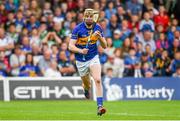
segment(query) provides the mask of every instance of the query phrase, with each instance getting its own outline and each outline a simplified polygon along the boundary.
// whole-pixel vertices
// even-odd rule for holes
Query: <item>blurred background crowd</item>
[[[38,76],[52,77],[69,76],[78,76],[77,70],[75,64],[75,55],[68,50],[68,44],[70,40],[72,31],[76,25],[83,21],[83,13],[85,8],[92,8],[100,12],[100,16],[99,23],[103,29],[104,35],[107,41],[108,45],[107,49],[103,50],[100,46],[98,48],[100,60],[102,67],[102,76],[117,77],[148,77],[167,76],[180,77],[180,0],[97,0],[19,0],[0,0],[0,76],[15,76],[22,77],[27,76],[31,77]]]

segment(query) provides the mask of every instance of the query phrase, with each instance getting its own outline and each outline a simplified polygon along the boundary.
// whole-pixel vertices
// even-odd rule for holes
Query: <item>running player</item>
[[[106,110],[103,106],[103,93],[101,81],[101,67],[99,59],[97,46],[97,42],[99,39],[100,45],[104,48],[108,47],[102,31],[101,26],[96,23],[95,23],[93,18],[94,16],[94,10],[92,9],[86,9],[84,13],[84,21],[76,26],[73,31],[72,34],[72,36],[69,45],[69,50],[75,53],[76,63],[77,68],[80,75],[83,83],[84,93],[86,98],[89,99],[90,97],[90,89],[91,85],[90,80],[90,76],[92,76],[92,77],[95,82],[96,87],[97,105],[97,115],[101,115],[100,116],[106,112]]]

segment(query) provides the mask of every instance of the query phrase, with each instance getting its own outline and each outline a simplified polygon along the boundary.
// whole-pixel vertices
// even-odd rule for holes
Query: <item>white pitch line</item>
[[[133,113],[135,114],[131,113],[108,113],[104,115],[112,115],[125,116],[138,116],[151,117],[180,117],[180,115],[176,115],[162,114],[137,114]],[[59,114],[85,114],[85,112],[62,112]],[[86,112],[86,114],[96,114],[94,113]]]
[[[115,115],[130,116],[139,116],[152,117],[158,117],[156,116],[163,117],[180,117],[180,115],[176,115],[162,114],[140,114],[126,113],[110,113],[108,114],[112,115],[110,114]]]
[[[85,120],[81,119],[79,120],[0,120],[3,121],[99,121],[102,119],[98,120]],[[180,120],[102,120],[105,121],[180,121]]]
[[[166,118],[171,117],[180,117],[180,115],[176,115],[162,114],[144,114],[130,113],[110,113],[108,112],[104,115],[109,115],[124,116],[137,116],[152,117],[168,117]],[[64,115],[67,114],[80,114],[84,115],[85,113],[88,114],[96,115],[96,113],[90,112],[58,112],[59,115],[60,114]],[[48,111],[46,111],[32,111],[35,112],[43,112],[41,113],[46,112]],[[23,111],[19,110],[18,112],[26,112],[26,111],[22,110]],[[56,111],[51,111],[51,113],[57,113]],[[29,112],[28,110],[27,113],[28,112]]]

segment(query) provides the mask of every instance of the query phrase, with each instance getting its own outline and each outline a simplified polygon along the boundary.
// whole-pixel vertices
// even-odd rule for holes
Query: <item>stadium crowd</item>
[[[19,76],[21,77],[28,76],[32,77],[37,76],[53,77],[68,76],[74,76],[78,75],[75,63],[75,55],[68,50],[68,44],[71,38],[72,29],[79,23],[83,21],[83,13],[85,8],[92,8],[99,11],[100,15],[99,22],[102,28],[108,44],[107,49],[103,50],[101,46],[98,46],[99,55],[103,70],[102,74],[111,77],[144,77],[169,76],[180,77],[180,6],[180,0],[98,0],[100,1],[92,0],[0,0],[0,76]]]

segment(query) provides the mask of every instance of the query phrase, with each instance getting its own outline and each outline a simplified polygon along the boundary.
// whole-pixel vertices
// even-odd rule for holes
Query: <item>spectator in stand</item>
[[[180,79],[180,65],[177,65],[176,70],[176,71],[177,72],[173,73],[173,77],[179,77]]]
[[[59,46],[55,44],[54,44],[51,46],[52,54],[51,56],[53,60],[57,61],[58,60]]]
[[[113,46],[116,48],[121,48],[123,43],[123,41],[121,39],[120,41],[121,31],[118,29],[117,28],[114,32],[113,37]]]
[[[15,23],[14,25],[13,23],[9,25],[7,36],[11,38],[14,42],[15,44],[18,43],[19,35],[19,33],[17,33]]]
[[[5,4],[5,8],[7,12],[13,11],[17,11],[18,7],[19,6],[15,5],[14,0],[7,0]]]
[[[145,26],[150,26],[150,28],[153,32],[155,29],[154,23],[150,18],[150,14],[147,12],[145,12],[143,16],[144,19],[140,22],[140,27],[139,27],[141,31],[142,31]]]
[[[119,78],[123,77],[124,67],[125,67],[124,62],[124,60],[122,58],[122,49],[118,48],[116,48],[114,52],[115,57],[114,62],[114,64],[119,67],[120,67],[118,71],[117,77],[121,77]]]
[[[62,14],[62,11],[60,7],[56,7],[55,10],[55,14],[54,12],[55,15],[53,21],[56,22],[63,22],[65,18],[64,17]]]
[[[25,54],[33,51],[32,50],[32,49],[30,45],[30,41],[28,36],[24,36],[23,38],[22,36],[22,40],[21,45],[22,45],[21,49]]]
[[[38,66],[40,70],[40,73],[43,77],[45,75],[45,71],[50,67],[51,59],[51,50],[49,49],[44,49],[43,52],[43,57],[39,60],[38,65]]]
[[[119,73],[119,71],[121,67],[116,65],[115,62],[115,56],[113,55],[109,55],[108,57],[108,61],[104,64],[103,69],[103,73],[106,74],[108,68],[112,68],[113,70],[113,77],[118,77]]]
[[[175,52],[173,61],[172,62],[170,66],[170,71],[171,73],[175,73],[176,72],[176,68],[179,64],[180,66],[180,51],[176,51],[178,52]]]
[[[78,12],[83,12],[85,8],[85,1],[83,0],[78,0],[77,3]]]
[[[100,10],[104,10],[103,11],[107,8],[107,1],[105,0],[100,0],[101,6],[100,5]]]
[[[109,79],[113,78],[113,69],[112,68],[108,68],[106,73],[105,78],[111,78]]]
[[[26,77],[34,77],[39,75],[40,71],[38,67],[39,66],[35,66],[33,61],[33,57],[32,53],[28,53],[27,52],[26,57],[25,65],[20,68],[20,71],[19,76],[23,77],[21,76]]]
[[[55,32],[48,32],[48,34],[46,36],[42,41],[42,43],[47,43],[49,47],[49,48],[54,44],[61,44],[62,42],[62,41],[57,35]]]
[[[36,46],[40,47],[42,43],[40,37],[39,32],[38,34],[38,29],[34,28],[31,32],[30,35],[29,40],[30,38],[30,44],[31,48],[32,46]]]
[[[19,75],[21,66],[24,66],[25,62],[25,58],[26,60],[24,53],[23,53],[19,44],[17,44],[16,46],[15,44],[14,52],[10,57],[10,61],[11,71],[11,75],[14,76],[18,76]]]
[[[99,21],[104,20],[107,22],[110,21],[106,18],[105,17],[105,11],[101,10],[99,13]]]
[[[17,32],[21,32],[22,28],[25,27],[26,23],[25,19],[23,15],[23,11],[19,10],[18,9],[17,15],[15,20],[16,30]]]
[[[167,32],[167,36],[168,42],[170,46],[171,47],[174,40],[174,33],[176,30],[176,26],[170,26],[168,31]]]
[[[169,17],[166,13],[165,8],[163,5],[160,5],[159,8],[159,15],[155,16],[154,18],[154,22],[156,25],[161,24],[162,24],[162,25],[164,29],[164,31],[166,31],[168,26],[169,21]]]
[[[107,3],[108,7],[105,11],[106,18],[109,19],[111,18],[111,16],[116,14],[116,10],[114,4],[114,2],[113,1],[109,1],[111,2]]]
[[[9,12],[7,16],[7,20],[4,27],[6,28],[4,29],[8,29],[10,24],[14,24],[15,22],[15,14],[13,12]]]
[[[30,1],[28,0],[22,0],[18,1],[20,2],[20,8],[21,6],[24,11],[28,9],[30,5]]]
[[[62,2],[61,4],[62,14],[65,19],[65,17],[68,11],[67,12],[68,7],[67,9],[67,3],[66,2]]]
[[[133,28],[137,28],[139,31],[139,19],[138,15],[132,15],[130,21],[128,23],[128,27],[131,31]]]
[[[100,5],[99,1],[95,1],[94,3],[93,1],[93,9],[97,11],[101,10],[100,9]]]
[[[81,23],[83,20],[83,12],[81,12],[77,14],[77,23]]]
[[[151,60],[153,63],[156,56],[155,55],[159,56],[161,54],[158,54],[162,52],[163,51],[156,49],[156,51],[154,52],[151,51],[151,47],[148,43],[145,47],[145,51],[143,51],[149,55],[150,62]]]
[[[154,72],[153,72],[152,68],[150,68],[149,64],[147,62],[142,65],[142,70],[144,77],[148,78],[153,77]]]
[[[138,0],[130,0],[132,1],[128,1],[126,4],[127,11],[129,16],[133,15],[134,14],[139,15],[137,16],[141,17],[142,11],[142,6],[139,2]]]
[[[63,42],[61,45],[61,49],[59,50],[64,51],[65,51],[65,53],[68,59],[69,59],[70,55],[70,50],[69,52],[67,43]]]
[[[128,55],[130,48],[131,45],[130,40],[129,38],[126,38],[123,43],[122,50],[122,58],[125,58],[127,55],[128,57]]]
[[[178,51],[180,50],[180,40],[176,39],[175,38],[172,44],[172,46],[170,46],[168,50],[170,58],[173,59],[174,58],[174,54]]]
[[[147,54],[149,53],[143,52],[141,58],[141,64],[143,67],[144,63],[148,63],[150,69],[153,70],[153,62],[151,60],[150,55]]]
[[[128,37],[129,37],[129,36],[131,32],[131,31],[128,27],[128,21],[127,20],[123,20],[121,25],[121,29],[120,29],[122,34],[121,35],[120,39],[123,41]]]
[[[169,45],[168,46],[168,41],[167,41],[164,33],[162,33],[161,32],[160,37],[157,41],[156,39],[156,48],[161,50],[166,49],[168,49]]]
[[[66,30],[63,26],[62,28],[62,23],[60,22],[54,22],[53,29],[53,30],[57,35],[60,39],[64,39],[67,33],[68,33],[67,30],[67,28]],[[70,31],[69,30],[69,32],[70,32]]]
[[[134,32],[131,32],[129,36],[130,42],[130,46],[131,48],[135,48],[136,50],[138,41]]]
[[[4,26],[7,21],[7,11],[5,9],[5,5],[2,3],[0,3],[0,23]]]
[[[141,58],[143,51],[143,47],[141,42],[139,42],[137,43],[136,52],[136,56],[139,58]]]
[[[76,71],[75,67],[74,66],[68,59],[66,55],[66,52],[64,51],[60,51],[58,60],[58,64],[59,70],[63,77],[64,76],[72,76]]]
[[[8,59],[5,57],[5,52],[4,51],[0,51],[0,77],[5,77],[9,74],[10,70],[10,67]]]
[[[115,14],[113,14],[110,19],[109,24],[108,24],[108,29],[110,29],[111,32],[111,36],[113,34],[113,31],[115,31],[117,29],[120,28],[120,24],[118,23],[118,21],[117,21],[117,16]],[[111,37],[112,37],[112,36]]]
[[[40,24],[35,15],[32,14],[30,17],[29,21],[27,23],[27,27],[28,31],[30,31],[34,28],[39,28]]]
[[[33,15],[35,15],[36,18],[40,18],[41,14],[42,14],[42,10],[41,10],[37,1],[38,0],[32,0],[30,4],[30,10]]]
[[[139,41],[142,42],[143,46],[143,50],[145,50],[145,47],[148,43],[150,45],[152,53],[153,52],[155,52],[156,48],[155,41],[153,39],[153,32],[152,34],[151,29],[147,28],[145,28],[141,31],[143,31],[141,38],[139,38]]]
[[[47,18],[48,14],[53,14],[53,11],[51,10],[51,6],[50,2],[45,2],[44,5],[44,7],[42,11],[43,16],[46,16]]]
[[[126,12],[127,11],[125,11],[123,6],[118,6],[117,10],[117,14],[116,14],[118,19],[118,23],[121,23],[123,19],[124,21],[124,19],[129,20],[130,19]]]
[[[152,10],[153,4],[151,1],[152,0],[144,0],[144,4],[142,6],[142,15],[144,15],[144,13],[149,11],[151,8]]]
[[[11,38],[5,34],[5,32],[4,28],[0,28],[0,51],[4,51],[6,56],[10,56],[11,52],[14,47],[14,41],[11,39],[13,38]]]
[[[103,18],[100,22],[100,25],[102,29],[104,36],[105,37],[112,37],[112,33],[108,27],[107,29],[107,21],[104,19]]]
[[[142,65],[141,65],[140,61],[138,62],[136,62],[134,66],[134,69],[133,72],[134,70],[133,75],[135,78],[139,78],[143,77]]]
[[[67,1],[68,11],[75,10],[77,7],[77,2],[73,0],[67,0],[68,2]]]
[[[124,63],[125,65],[124,76],[128,77],[126,76],[133,76],[134,74],[134,72],[133,72],[135,64],[140,60],[135,56],[136,52],[134,48],[130,48],[128,55],[124,58]]]
[[[45,75],[43,76],[48,77],[61,77],[61,73],[59,71],[57,63],[55,60],[52,60],[50,63],[50,67],[46,69],[48,70],[45,71]]]
[[[162,55],[161,56],[156,58],[155,63],[156,74],[154,75],[159,76],[168,76],[169,74],[168,69],[170,65],[171,61],[171,60],[168,55],[168,51],[167,50],[163,50],[162,53]]]
[[[154,40],[158,40],[160,38],[160,34],[163,33],[164,33],[164,29],[162,25],[163,24],[158,24],[160,25],[156,25],[156,32],[154,34]]]

